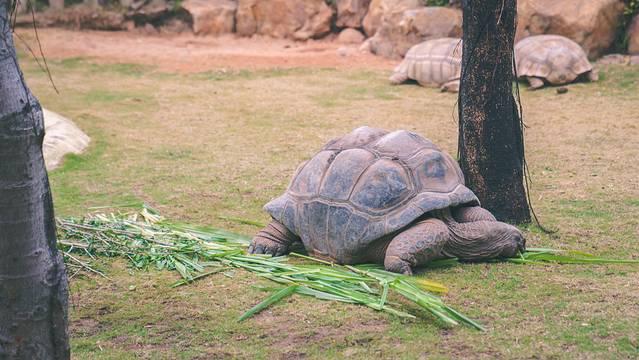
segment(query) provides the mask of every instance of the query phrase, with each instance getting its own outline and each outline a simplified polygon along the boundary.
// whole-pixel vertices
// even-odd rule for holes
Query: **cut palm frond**
[[[152,267],[177,271],[183,279],[171,285],[175,287],[185,285],[202,278],[218,273],[226,274],[229,269],[240,268],[285,286],[240,317],[241,321],[294,293],[324,300],[364,305],[376,310],[407,318],[416,318],[413,314],[400,310],[399,305],[391,301],[391,295],[395,293],[413,302],[443,323],[449,325],[465,324],[478,329],[483,329],[479,324],[447,306],[436,293],[445,293],[448,289],[440,284],[423,278],[406,276],[385,271],[380,265],[343,266],[299,254],[291,254],[312,263],[290,263],[287,256],[277,257],[245,254],[250,238],[219,229],[171,222],[166,220],[155,210],[145,207],[141,211],[132,213],[104,214],[89,215],[81,219],[58,219],[59,245],[69,260],[81,261],[75,255],[118,257],[126,258],[134,268],[145,269]]]
[[[598,257],[594,255],[584,252],[572,250],[560,250],[544,248],[529,248],[518,257],[506,259],[508,261],[514,263],[528,264],[543,263],[572,264],[639,264],[639,260],[629,259],[614,259]]]

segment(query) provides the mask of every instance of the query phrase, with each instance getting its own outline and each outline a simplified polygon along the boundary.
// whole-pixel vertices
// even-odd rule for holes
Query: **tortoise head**
[[[574,65],[573,67],[574,60],[573,56],[566,52],[559,52],[554,54],[553,58],[551,59],[552,65],[552,70],[548,76],[546,77],[549,82],[554,85],[570,83],[576,79],[578,75],[574,70]]]

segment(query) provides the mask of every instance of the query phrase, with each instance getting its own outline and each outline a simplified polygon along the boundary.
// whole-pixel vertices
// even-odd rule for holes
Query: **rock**
[[[367,13],[362,23],[365,32],[368,37],[372,37],[385,21],[393,22],[393,19],[398,20],[406,10],[423,7],[423,3],[419,0],[371,0]]]
[[[634,17],[629,26],[627,31],[628,47],[628,53],[633,54],[639,54],[639,14],[634,16]]]
[[[338,36],[337,41],[342,44],[358,44],[362,43],[365,39],[364,35],[360,32],[358,30],[350,28],[345,28],[347,29],[342,30]]]
[[[159,32],[151,23],[147,23],[142,27],[140,28],[140,32],[146,35],[155,35],[159,33]]]
[[[362,26],[362,22],[368,10],[371,0],[336,0],[337,16],[336,26],[341,27],[345,27],[358,28]]]
[[[237,0],[185,0],[181,5],[191,16],[193,20],[193,30],[195,34],[202,35],[215,35],[233,32],[235,25],[235,15],[237,8]]]
[[[610,54],[604,56],[597,61],[598,64],[603,65],[626,65],[630,62],[630,57],[626,55],[620,54]]]
[[[63,10],[65,6],[64,5],[64,0],[49,0],[49,9],[54,10]]]
[[[127,14],[127,18],[134,20],[137,26],[143,26],[144,24],[152,22],[157,23],[167,16],[172,9],[166,0],[134,0],[128,8]]]
[[[571,39],[582,46],[590,59],[596,59],[613,45],[617,25],[621,18],[625,6],[621,0],[520,0],[518,6],[518,19],[517,40],[531,35],[550,34],[562,35]]]
[[[431,38],[452,37],[461,37],[462,33],[462,10],[443,7],[423,7],[425,8],[413,9],[404,11],[398,21],[394,18],[390,19],[386,19],[371,41],[371,52],[385,57],[396,58],[403,56],[412,46]]]
[[[53,22],[56,25],[70,26],[77,29],[104,30],[125,30],[126,27],[124,15],[118,12],[105,10],[100,8],[95,8],[81,4],[70,7],[61,12],[56,11],[50,14],[54,18]]]
[[[639,55],[635,55],[630,57],[630,62],[629,60],[630,65],[639,65]]]
[[[366,53],[370,53],[371,51],[371,44],[370,46],[371,39],[369,38],[362,43],[358,49],[361,52]]]
[[[28,3],[25,1],[21,1],[16,4],[16,11],[17,15],[22,15],[27,14],[29,9],[28,7]]]
[[[354,53],[354,49],[346,47],[341,47],[336,50],[337,54],[342,57],[346,57],[351,55]]]
[[[60,165],[64,156],[69,153],[79,154],[83,152],[90,142],[90,138],[69,119],[47,109],[43,109],[44,115],[45,135],[43,145],[43,153],[47,170],[52,170]]]
[[[251,36],[255,34],[266,35],[277,38],[292,38],[298,40],[304,40],[320,37],[330,32],[330,27],[333,10],[322,0],[239,0],[236,16],[236,30],[239,35],[246,36]]]
[[[188,23],[177,17],[171,17],[162,23],[159,29],[160,33],[173,34],[179,33],[190,32],[191,30],[191,25]]]
[[[569,91],[568,87],[564,86],[561,86],[557,88],[556,91],[557,94],[564,94],[568,92]]]

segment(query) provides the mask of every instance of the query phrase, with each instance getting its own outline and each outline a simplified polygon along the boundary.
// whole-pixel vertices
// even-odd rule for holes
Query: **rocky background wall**
[[[39,13],[36,17],[39,26],[64,26],[83,29],[140,31],[150,33],[165,32],[172,33],[190,31],[199,35],[235,34],[246,37],[261,35],[302,41],[337,36],[337,40],[344,43],[364,43],[362,48],[384,57],[401,58],[411,46],[430,38],[445,37],[461,37],[462,16],[458,1],[452,0],[151,0],[33,0],[26,7],[27,0],[21,0],[23,13],[17,23],[31,24],[30,7]],[[639,54],[639,0],[518,0],[518,39],[537,34],[559,34],[572,39],[581,45],[592,60],[611,52]]]

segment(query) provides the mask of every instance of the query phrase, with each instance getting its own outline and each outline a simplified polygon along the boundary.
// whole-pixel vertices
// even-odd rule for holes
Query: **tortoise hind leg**
[[[530,85],[530,89],[533,90],[539,89],[543,87],[544,86],[544,82],[543,79],[535,77],[527,77],[527,81],[528,81]]]
[[[447,242],[449,241],[450,234],[447,226],[442,220],[431,218],[418,223],[395,236],[390,243],[386,251],[384,262],[385,269],[389,271],[408,275],[412,275],[412,268],[428,263],[428,262],[442,257],[441,252]]]
[[[445,83],[439,89],[443,92],[448,92],[455,93],[459,92],[460,85],[460,81],[459,79],[455,79]]]
[[[288,253],[292,244],[300,240],[300,238],[294,234],[285,226],[276,220],[272,220],[265,228],[258,232],[252,240],[248,250],[249,254],[269,254],[273,256],[280,256]]]
[[[389,80],[392,85],[398,85],[403,83],[408,80],[408,76],[407,73],[400,71],[396,71],[390,76]]]

